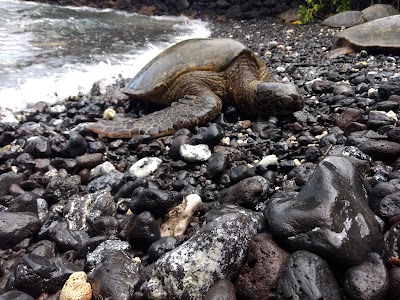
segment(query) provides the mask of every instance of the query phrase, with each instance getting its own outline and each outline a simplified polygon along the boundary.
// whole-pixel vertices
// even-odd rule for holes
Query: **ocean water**
[[[164,49],[176,42],[189,38],[207,37],[211,34],[205,22],[198,20],[191,20],[185,17],[149,17],[112,10],[101,10],[90,8],[63,7],[15,0],[0,0],[0,71],[0,107],[7,108],[17,111],[23,110],[30,104],[42,101],[53,103],[82,92],[87,93],[95,81],[100,80],[105,83],[110,83],[120,76],[131,78],[149,61]]]

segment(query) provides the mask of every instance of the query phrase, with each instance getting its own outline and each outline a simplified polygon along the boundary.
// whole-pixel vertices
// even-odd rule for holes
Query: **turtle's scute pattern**
[[[139,99],[167,106],[167,108],[139,118],[131,118],[118,122],[104,120],[86,125],[88,129],[112,138],[129,138],[136,135],[145,134],[154,137],[169,135],[182,128],[192,128],[198,125],[203,125],[215,118],[221,111],[223,103],[236,106],[238,110],[249,115],[275,114],[279,115],[288,114],[300,109],[305,105],[297,87],[292,84],[278,83],[271,85],[271,90],[267,91],[269,87],[268,83],[275,82],[265,63],[248,48],[236,40],[226,39],[192,39],[181,42],[165,50],[146,65],[122,91],[134,99]]]

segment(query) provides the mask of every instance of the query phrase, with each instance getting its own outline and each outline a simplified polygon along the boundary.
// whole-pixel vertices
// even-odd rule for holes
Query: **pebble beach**
[[[260,56],[279,80],[296,84],[304,95],[305,107],[289,116],[267,116],[252,120],[228,105],[212,123],[191,130],[182,129],[173,135],[154,139],[148,136],[137,136],[130,139],[108,139],[88,131],[84,125],[102,117],[105,110],[110,107],[118,113],[128,112],[139,117],[161,108],[142,102],[128,103],[128,97],[119,91],[130,79],[121,77],[115,84],[106,86],[99,82],[94,83],[90,93],[74,95],[53,106],[40,102],[20,113],[0,110],[0,299],[170,299],[400,299],[400,259],[399,255],[400,199],[400,57],[394,54],[363,51],[330,59],[325,56],[335,45],[336,30],[315,22],[305,25],[285,24],[274,18],[259,20],[210,20],[212,38],[228,37],[241,41]]]

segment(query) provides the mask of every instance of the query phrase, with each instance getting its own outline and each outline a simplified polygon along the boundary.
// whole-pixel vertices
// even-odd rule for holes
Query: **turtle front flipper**
[[[89,123],[86,128],[92,131],[106,136],[112,138],[130,138],[137,135],[149,135],[153,137],[158,137],[172,134],[182,128],[192,128],[197,125],[203,125],[215,118],[220,112],[222,108],[222,102],[220,98],[210,91],[201,94],[197,96],[188,95],[176,102],[173,102],[171,106],[156,112],[147,115],[140,118],[130,118],[125,121],[116,121],[102,120],[96,123]]]

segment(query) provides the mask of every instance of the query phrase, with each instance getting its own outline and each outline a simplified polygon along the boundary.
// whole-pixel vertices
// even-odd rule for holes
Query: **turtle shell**
[[[399,12],[393,5],[389,4],[376,4],[368,7],[361,11],[366,21],[370,21],[381,18],[395,15],[399,14]]]
[[[163,95],[166,91],[176,79],[176,78],[185,73],[193,71],[209,71],[220,72],[225,70],[238,55],[244,52],[252,53],[248,48],[239,42],[228,38],[222,39],[191,39],[180,42],[166,49],[153,59],[145,66],[138,73],[122,91],[127,94],[145,99],[161,99]]]
[[[327,18],[321,24],[326,25],[332,27],[351,27],[360,24],[364,23],[366,21],[361,11],[346,11],[345,12],[341,12]]]
[[[398,52],[400,49],[400,15],[396,15],[378,19],[362,24],[346,29],[338,33],[337,37],[359,48],[364,48],[390,50]]]

